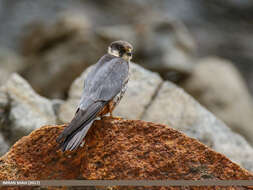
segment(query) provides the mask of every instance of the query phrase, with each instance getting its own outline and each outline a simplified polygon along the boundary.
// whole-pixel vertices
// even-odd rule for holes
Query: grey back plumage
[[[79,108],[84,109],[85,109],[90,105],[90,101],[107,101],[111,100],[114,96],[118,94],[122,88],[125,81],[128,77],[128,74],[129,66],[127,62],[121,58],[118,58],[108,54],[104,55],[99,61],[87,76],[85,80],[83,94],[82,93],[82,98],[79,105]]]
[[[85,80],[83,93],[79,104],[78,109],[74,117],[68,126],[64,130],[57,140],[59,142],[63,141],[60,145],[63,151],[68,150],[72,150],[78,147],[80,143],[86,134],[91,122],[97,117],[97,115],[109,101],[113,99],[122,89],[124,84],[128,78],[129,64],[124,59],[113,56],[108,53],[101,58],[88,74]],[[85,131],[84,135],[80,135],[80,131]],[[85,126],[88,128],[84,130]]]

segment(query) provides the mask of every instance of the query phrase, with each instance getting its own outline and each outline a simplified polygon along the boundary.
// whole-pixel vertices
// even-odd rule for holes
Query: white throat
[[[116,50],[112,50],[110,46],[108,49],[108,54],[110,54],[117,57],[120,57],[120,55],[118,51]]]
[[[120,56],[119,51],[115,50],[112,50],[111,47],[108,47],[108,54],[118,57],[121,57],[122,58],[128,62],[130,62],[130,61],[132,57],[133,56],[128,56],[125,54],[124,54],[121,56]]]

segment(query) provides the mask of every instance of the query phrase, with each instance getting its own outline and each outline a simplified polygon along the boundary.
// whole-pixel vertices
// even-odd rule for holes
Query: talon
[[[109,118],[111,119],[118,120],[122,120],[122,118],[120,117],[110,115]]]
[[[111,118],[117,120],[123,120],[121,119],[123,118],[119,117],[114,116],[114,117]]]

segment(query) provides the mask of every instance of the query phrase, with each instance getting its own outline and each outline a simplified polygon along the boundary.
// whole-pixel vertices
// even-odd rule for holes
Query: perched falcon
[[[103,56],[95,65],[88,74],[85,80],[83,93],[81,99],[74,117],[70,123],[59,136],[56,141],[60,144],[62,151],[71,150],[78,148],[93,122],[97,117],[101,117],[109,112],[112,118],[112,112],[116,105],[118,104],[126,90],[126,86],[128,81],[129,69],[129,63],[132,57],[133,46],[127,42],[123,41],[114,41],[108,48],[108,53]]]

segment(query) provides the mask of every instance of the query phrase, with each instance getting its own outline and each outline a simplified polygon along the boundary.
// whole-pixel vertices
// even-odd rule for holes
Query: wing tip
[[[63,142],[60,143],[59,148],[59,150],[60,148],[62,152],[68,151],[72,151],[78,148],[81,143],[81,140],[80,142],[78,141],[74,141],[73,143],[73,139],[74,137],[70,138],[66,138]]]

